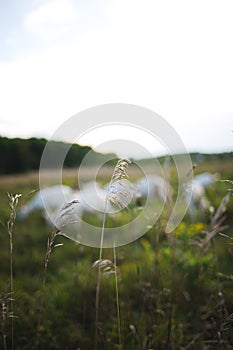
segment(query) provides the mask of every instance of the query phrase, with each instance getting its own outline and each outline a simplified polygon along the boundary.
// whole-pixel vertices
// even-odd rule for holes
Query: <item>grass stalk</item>
[[[44,267],[43,274],[42,287],[40,303],[39,311],[36,340],[35,345],[35,349],[38,349],[41,329],[42,314],[43,310],[44,302],[45,289],[47,276],[47,271],[50,258],[53,248],[57,247],[54,244],[54,243],[57,236],[60,232],[59,230],[55,229],[54,229],[48,239],[47,244],[47,248],[44,260]]]
[[[13,265],[13,229],[16,218],[16,209],[18,202],[19,197],[21,197],[21,194],[19,194],[13,195],[8,193],[9,204],[10,208],[10,215],[9,219],[7,223],[7,229],[9,237],[9,252],[10,260],[9,264],[10,276],[10,307],[11,327],[11,349],[13,350],[14,348],[14,296],[14,286]]]
[[[174,237],[174,233],[170,233],[169,236],[170,245],[171,249],[171,256],[170,267],[171,277],[170,298],[170,302],[168,314],[168,325],[167,330],[166,349],[168,349],[168,350],[172,348],[172,327],[173,313],[175,301],[175,290],[176,282],[175,278],[176,270],[176,265],[177,261],[176,254],[176,237]]]
[[[9,300],[7,291],[5,290],[7,289],[3,289],[3,290],[1,293],[0,299],[1,315],[1,327],[2,341],[2,345],[4,350],[7,350],[7,345],[6,341],[7,337],[5,330],[5,321],[7,317],[7,304]]]
[[[101,265],[100,263],[102,259],[103,248],[104,232],[106,220],[106,218],[107,212],[106,214],[107,208],[107,199],[106,197],[105,208],[103,218],[101,233],[100,242],[99,256],[98,273],[97,281],[96,292],[95,306],[96,310],[95,319],[95,350],[99,349],[98,348],[98,332],[99,314],[99,301],[100,293],[101,275],[102,277],[101,270]]]
[[[120,314],[119,297],[118,281],[117,272],[117,266],[116,251],[115,242],[114,245],[113,251],[114,257],[114,265],[115,269],[114,273],[115,279],[115,284],[116,300],[117,318],[117,322],[118,340],[119,346],[121,346],[121,333],[120,318]]]
[[[97,350],[98,346],[98,334],[99,312],[100,286],[101,282],[101,265],[102,267],[101,261],[102,259],[104,235],[107,212],[108,202],[111,202],[111,204],[115,205],[121,209],[125,206],[120,197],[120,193],[116,189],[115,185],[125,178],[128,177],[127,172],[128,166],[130,162],[128,159],[120,159],[117,163],[112,174],[112,175],[107,193],[105,201],[105,205],[101,231],[100,244],[98,266],[98,274],[96,290],[96,296],[95,305],[96,309],[95,328],[95,350]],[[116,298],[117,318],[118,340],[120,345],[121,341],[120,322],[120,318],[119,297],[118,288],[116,259],[115,241],[114,243],[114,266]],[[128,194],[124,192],[124,197]]]

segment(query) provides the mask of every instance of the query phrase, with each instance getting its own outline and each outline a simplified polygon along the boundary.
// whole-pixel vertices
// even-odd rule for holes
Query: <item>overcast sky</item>
[[[219,152],[232,150],[233,90],[233,1],[197,0],[193,1],[119,0],[0,0],[0,135],[11,137],[50,137],[63,122],[75,114],[87,108],[106,103],[130,103],[151,109],[167,120],[177,131],[189,151]],[[95,138],[86,136],[85,143],[95,144]]]

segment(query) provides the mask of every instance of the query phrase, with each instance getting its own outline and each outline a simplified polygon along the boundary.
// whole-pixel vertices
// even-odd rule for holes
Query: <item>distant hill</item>
[[[232,160],[233,158],[233,154],[232,152],[216,153],[202,153],[194,152],[189,154],[192,162],[200,164],[204,162],[208,162],[224,160]],[[141,159],[137,162],[142,166],[149,165],[151,161],[150,157],[146,159]],[[160,156],[156,158],[162,165],[167,156]],[[182,158],[182,154],[178,155],[176,155],[177,157],[181,156]]]
[[[49,141],[43,138],[40,139],[36,138],[23,139],[19,138],[15,138],[11,139],[6,137],[0,137],[0,174],[11,174],[24,173],[33,170],[37,170],[39,169],[41,157],[44,149],[47,142],[51,142],[54,147],[54,157],[60,153],[67,149],[67,144],[63,143],[64,142]],[[81,146],[77,144],[72,144],[69,149],[64,162],[64,167],[70,168],[73,167],[78,167],[87,153],[92,150],[90,146]],[[105,162],[106,155],[92,151],[93,162]],[[111,154],[113,158],[117,158],[114,154]],[[51,159],[53,159],[53,154],[51,154]],[[52,162],[51,165],[52,168]]]
[[[41,157],[45,146],[49,142],[51,143],[50,151],[51,151],[50,157],[51,161],[50,163],[51,169],[56,162],[56,156],[65,152],[68,145],[63,142],[49,141],[45,139],[31,138],[27,139],[15,138],[12,139],[0,136],[0,174],[12,174],[23,173],[39,169]],[[64,162],[64,167],[69,168],[78,167],[87,153],[92,150],[91,156],[89,158],[89,164],[94,165],[99,164],[103,164],[109,159],[109,155],[113,160],[118,157],[114,154],[104,154],[95,152],[88,146],[81,146],[77,144],[71,144],[70,146]],[[226,153],[205,154],[197,153],[192,153],[190,154],[192,162],[200,164],[203,162],[219,161],[225,159],[232,159],[232,152]],[[142,159],[136,162],[142,166],[150,165],[152,159]],[[165,156],[156,158],[162,164],[164,163]],[[115,165],[115,162],[110,161],[107,165]]]

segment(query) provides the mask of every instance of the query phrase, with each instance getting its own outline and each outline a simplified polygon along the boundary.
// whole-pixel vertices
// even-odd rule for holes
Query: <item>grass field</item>
[[[233,201],[231,197],[225,212],[218,218],[214,216],[223,198],[228,192],[231,184],[218,181],[207,190],[208,198],[215,210],[211,217],[211,213],[201,213],[192,221],[187,214],[173,233],[167,235],[164,230],[167,216],[166,209],[154,226],[139,240],[116,249],[120,315],[121,341],[119,345],[114,274],[103,274],[101,278],[98,332],[98,349],[153,350],[163,350],[175,349],[186,350],[233,349]],[[99,257],[99,249],[80,245],[62,236],[57,236],[55,243],[64,245],[53,249],[49,260],[44,291],[43,286],[44,261],[48,238],[51,234],[51,230],[37,211],[22,221],[16,220],[13,227],[13,259],[14,295],[10,295],[9,242],[8,227],[0,226],[0,288],[1,336],[0,349],[12,349],[12,331],[11,296],[14,300],[14,322],[13,336],[15,349],[67,349],[93,350],[95,341],[95,301],[98,270],[91,266]],[[30,173],[21,175],[0,177],[0,221],[7,226],[10,215],[9,199],[7,193],[20,193],[19,206],[27,202],[31,191],[38,190],[38,173]],[[203,162],[195,169],[197,173],[205,171],[218,172],[220,179],[232,179],[233,171],[233,163],[228,160]],[[75,186],[76,182],[77,170],[66,170],[63,174],[64,184]],[[112,170],[107,169],[99,175],[102,182],[108,181]],[[104,258],[113,261],[113,249],[103,249]],[[135,179],[140,174],[128,171],[130,178]],[[87,181],[90,173],[89,168],[84,176]],[[41,322],[38,321],[41,311]],[[41,299],[44,305],[41,309]]]

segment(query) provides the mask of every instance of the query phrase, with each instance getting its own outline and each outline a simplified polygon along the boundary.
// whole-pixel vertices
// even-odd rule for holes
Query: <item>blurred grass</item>
[[[204,216],[203,221],[191,222],[187,216],[170,237],[164,233],[164,224],[166,213],[157,222],[142,239],[117,249],[121,318],[124,349],[140,349],[139,345],[128,325],[135,325],[143,349],[233,349],[233,329],[231,319],[233,312],[233,283],[232,274],[233,246],[231,240],[217,235],[211,243],[209,248],[204,255],[199,248],[192,244],[193,239],[202,237],[209,224],[209,215]],[[77,244],[63,237],[58,237],[55,243],[64,243],[62,247],[54,249],[49,263],[41,330],[40,349],[72,349],[93,350],[93,344],[95,313],[95,292],[97,277],[96,270],[91,267],[93,262],[98,259],[98,250]],[[15,313],[18,318],[15,321],[15,349],[33,349],[35,340],[42,283],[43,267],[47,241],[51,230],[46,225],[39,212],[35,212],[23,221],[16,221],[14,232]],[[117,349],[117,339],[114,282],[113,276],[104,276],[101,287],[100,304],[101,310],[100,349]],[[0,219],[6,223],[10,212],[6,192],[23,194],[20,204],[27,202],[29,193],[38,189],[38,173],[31,173],[24,175],[0,177]],[[0,231],[0,291],[8,285],[9,279],[8,233],[1,226]],[[233,164],[227,160],[202,163],[195,169],[195,174],[204,171],[218,172],[221,179],[232,179],[233,171]],[[229,184],[216,182],[206,193],[212,205],[217,208],[229,188]],[[232,238],[233,203],[231,198],[226,215],[227,232]],[[64,184],[75,185],[77,172],[73,169],[63,172]],[[98,174],[103,184],[111,174],[109,168]],[[6,319],[7,340],[10,345],[10,320]],[[113,258],[111,249],[104,249],[104,258]],[[134,179],[141,174],[136,172],[129,175]],[[171,337],[168,343],[168,329]]]

